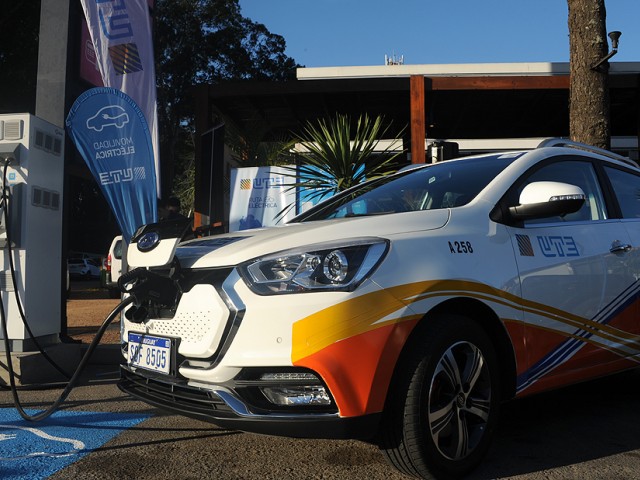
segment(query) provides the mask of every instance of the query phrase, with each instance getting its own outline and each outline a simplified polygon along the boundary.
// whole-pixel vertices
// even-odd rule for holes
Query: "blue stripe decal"
[[[519,393],[539,379],[563,363],[578,352],[586,343],[582,339],[590,339],[594,334],[578,328],[573,334],[581,339],[569,338],[559,344],[558,347],[537,362],[526,371],[521,374],[517,377],[517,393]],[[638,283],[634,283],[627,288],[617,297],[602,309],[592,320],[598,323],[604,325],[608,324],[627,308],[635,302],[638,298],[640,290]]]

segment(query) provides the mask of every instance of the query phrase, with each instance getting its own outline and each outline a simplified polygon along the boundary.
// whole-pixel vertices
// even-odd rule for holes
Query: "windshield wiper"
[[[350,213],[346,214],[343,218],[363,217],[370,216],[383,215],[396,213],[396,211],[384,211],[380,212],[360,213]]]

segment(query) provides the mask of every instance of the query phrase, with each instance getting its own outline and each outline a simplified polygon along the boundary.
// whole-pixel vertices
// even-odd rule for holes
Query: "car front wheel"
[[[462,476],[477,466],[488,448],[499,410],[499,379],[495,352],[491,341],[479,325],[467,318],[456,315],[442,315],[430,321],[412,338],[390,391],[380,435],[380,445],[389,461],[402,472],[420,478],[453,478]]]

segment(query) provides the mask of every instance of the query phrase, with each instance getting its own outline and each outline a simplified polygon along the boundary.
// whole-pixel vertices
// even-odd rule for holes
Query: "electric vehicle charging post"
[[[68,353],[69,344],[64,348],[59,339],[63,310],[61,290],[62,274],[62,210],[64,167],[64,130],[30,114],[0,114],[0,175],[3,187],[2,215],[0,219],[0,297],[4,310],[10,348],[22,383],[36,382],[43,374],[50,381],[52,370],[43,367],[37,347],[45,348],[62,363],[67,359],[76,364],[79,359],[79,348],[75,356]],[[0,367],[0,381],[5,378],[6,370]],[[0,350],[5,350],[4,342],[0,342]],[[0,331],[0,338],[4,339],[4,334]],[[22,320],[26,316],[27,324]]]

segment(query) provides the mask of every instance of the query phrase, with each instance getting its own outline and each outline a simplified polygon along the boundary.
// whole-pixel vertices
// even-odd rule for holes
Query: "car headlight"
[[[352,291],[370,274],[381,261],[388,250],[388,241],[377,238],[362,238],[337,243],[313,245],[298,249],[290,250],[255,259],[240,265],[239,272],[246,283],[256,294],[265,295],[297,293],[315,291]]]

